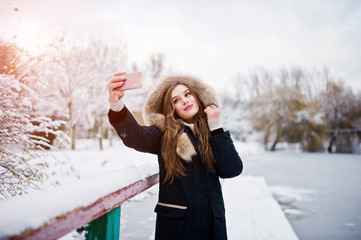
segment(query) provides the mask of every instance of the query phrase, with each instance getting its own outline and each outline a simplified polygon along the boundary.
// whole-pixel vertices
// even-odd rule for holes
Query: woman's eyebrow
[[[183,93],[187,92],[188,91],[189,91],[188,87]],[[178,95],[177,95],[173,97],[172,100],[178,97]]]

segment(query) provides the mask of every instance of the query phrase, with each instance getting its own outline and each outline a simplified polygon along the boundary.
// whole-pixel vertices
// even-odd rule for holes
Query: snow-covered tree
[[[129,71],[130,72],[142,72],[142,88],[129,91],[125,94],[125,98],[130,100],[127,100],[127,106],[131,109],[134,116],[139,123],[143,124],[142,111],[142,107],[144,103],[145,99],[147,95],[150,90],[163,74],[168,74],[169,70],[166,66],[165,62],[165,58],[163,54],[159,53],[156,53],[151,55],[147,61],[143,63],[133,63]]]
[[[102,141],[104,135],[108,135],[112,128],[109,123],[107,116],[107,113],[109,109],[108,94],[107,85],[114,73],[120,72],[124,70],[126,63],[126,58],[124,45],[117,43],[107,42],[102,39],[90,39],[88,50],[88,53],[93,57],[86,63],[93,71],[88,77],[88,82],[87,86],[89,93],[89,97],[87,103],[82,108],[85,129],[90,130],[98,138],[100,149],[103,149],[103,145]]]
[[[98,136],[101,142],[104,127],[107,121],[105,120],[108,107],[106,86],[112,75],[116,72],[123,71],[126,63],[124,45],[119,42],[111,41],[106,41],[99,36],[102,34],[93,34],[89,36],[72,36],[63,34],[60,39],[54,43],[53,60],[42,63],[48,67],[48,71],[44,72],[42,77],[48,84],[56,96],[57,104],[61,105],[63,113],[67,116],[68,127],[71,137],[71,149],[75,149],[75,141],[77,137],[85,137],[91,132]],[[95,129],[97,133],[94,133]]]
[[[43,63],[49,67],[45,81],[49,82],[49,86],[57,97],[58,104],[62,107],[62,111],[66,112],[68,125],[70,129],[71,143],[71,148],[75,150],[76,125],[82,115],[82,106],[84,106],[89,98],[89,94],[86,87],[88,84],[86,77],[92,69],[90,69],[84,64],[88,62],[89,57],[85,50],[74,44],[68,44],[67,40],[61,39],[55,57],[57,65],[47,62]]]
[[[221,104],[221,117],[222,125],[226,126],[235,139],[243,141],[248,141],[250,136],[253,132],[253,130],[250,119],[250,114],[249,105],[248,101],[240,101],[230,93],[225,91],[220,92]]]
[[[275,75],[270,73],[266,74],[262,70],[261,74],[253,74],[253,80],[258,75],[257,79],[266,79],[266,83],[274,83],[273,85],[267,84],[262,84],[269,87],[258,90],[261,93],[251,100],[251,117],[254,128],[259,131],[263,132],[263,142],[268,149],[275,150],[277,144],[281,141],[292,143],[301,143],[301,147],[305,150],[310,151],[316,151],[323,148],[323,139],[325,134],[324,119],[324,115],[320,110],[320,106],[317,100],[311,97],[316,95],[311,90],[310,83],[312,82],[309,73],[299,68],[293,68],[287,69],[283,68]],[[271,145],[267,146],[271,140]],[[264,76],[263,78],[258,76]]]
[[[296,117],[295,112],[300,110],[304,108],[304,105],[302,101],[303,97],[295,88],[279,87],[281,86],[271,89],[267,92],[260,95],[253,100],[251,104],[252,112],[252,121],[253,125],[256,130],[264,132],[263,143],[267,149],[269,141],[273,141],[272,142],[270,149],[275,150],[276,145],[280,141],[284,130],[289,123],[295,121]]]
[[[330,135],[329,138],[328,151],[332,153],[333,146],[337,139],[337,132],[341,130],[342,131],[349,131],[348,135],[338,136],[339,140],[345,142],[340,145],[346,145],[351,146],[353,141],[352,132],[356,134],[360,132],[361,128],[361,121],[360,94],[354,94],[352,89],[345,87],[342,81],[338,81],[333,77],[328,74],[324,77],[328,79],[326,89],[321,93],[319,97],[319,101],[321,104],[321,111],[325,114],[326,120],[326,124]],[[343,146],[337,146],[340,148]],[[360,139],[360,135],[358,138]]]
[[[253,132],[253,129],[251,124],[249,102],[252,97],[257,91],[254,85],[250,83],[249,79],[248,79],[240,74],[237,74],[232,80],[230,85],[227,85],[228,88],[224,89],[220,89],[218,93],[220,97],[221,105],[221,118],[222,124],[224,124],[231,133],[235,139],[244,141],[248,141]]]
[[[44,85],[38,78],[35,69],[41,57],[29,57],[23,50],[19,49],[14,45],[0,41],[0,57],[1,61],[0,74],[0,121],[1,125],[0,134],[0,192],[1,196],[5,198],[26,192],[27,187],[31,186],[35,187],[44,177],[44,169],[47,165],[40,161],[33,160],[41,156],[44,148],[52,148],[49,140],[47,136],[52,133],[54,136],[63,135],[59,129],[62,123],[61,121],[55,121],[43,113],[51,108],[43,97],[43,93],[39,91]]]
[[[325,140],[330,139],[329,150],[335,144],[337,132],[344,131],[345,133],[337,138],[343,145],[359,145],[361,137],[361,121],[360,94],[354,94],[352,90],[346,87],[333,75],[326,69],[310,71],[297,67],[283,68],[274,73],[262,68],[253,70],[248,78],[238,74],[233,82],[231,93],[223,97],[223,113],[226,113],[225,119],[228,125],[232,126],[232,131],[243,139],[248,138],[241,135],[254,133],[252,129],[257,130],[263,137],[263,142],[266,148],[274,150],[278,142],[299,143],[302,149],[306,151],[319,151],[323,149]],[[250,124],[246,124],[248,120]]]

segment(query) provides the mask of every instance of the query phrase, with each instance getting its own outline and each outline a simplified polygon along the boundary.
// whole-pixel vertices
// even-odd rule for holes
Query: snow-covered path
[[[298,239],[292,228],[278,204],[274,199],[268,186],[264,178],[262,177],[242,176],[225,180],[222,185],[226,210],[228,236],[230,240],[244,239],[253,240],[293,240]]]

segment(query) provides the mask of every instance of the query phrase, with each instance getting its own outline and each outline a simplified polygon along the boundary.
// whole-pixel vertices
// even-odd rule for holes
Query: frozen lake
[[[266,152],[242,156],[244,163],[244,175],[264,176],[274,195],[281,205],[285,212],[287,217],[299,238],[308,240],[319,239],[335,239],[352,240],[361,239],[361,156],[344,154],[304,153]],[[141,196],[122,205],[121,239],[151,239],[154,227],[155,215],[153,210],[157,200],[157,185]]]
[[[283,208],[286,209],[286,215],[299,238],[308,240],[317,239],[326,239],[330,240],[335,239],[352,240],[361,239],[361,155],[339,154],[309,153],[268,153],[252,155],[245,157],[245,168],[243,174],[264,176],[275,195],[278,191],[282,194],[274,196],[280,201]],[[292,193],[299,193],[293,198]],[[287,194],[289,187],[290,189],[289,194]]]

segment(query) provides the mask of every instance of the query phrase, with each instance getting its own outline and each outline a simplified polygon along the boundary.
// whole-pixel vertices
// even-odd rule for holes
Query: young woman
[[[197,240],[206,239],[227,239],[224,205],[219,177],[224,178],[229,178],[237,176],[242,172],[243,167],[242,162],[234,146],[229,133],[224,131],[219,122],[220,113],[215,95],[211,88],[195,77],[179,75],[165,77],[149,94],[145,102],[143,110],[143,117],[148,126],[140,126],[133,117],[131,113],[124,105],[122,101],[123,94],[122,85],[127,80],[122,77],[123,73],[114,75],[108,86],[110,103],[109,120],[126,146],[133,148],[139,151],[157,154],[158,158],[160,178],[159,189],[159,201],[154,209],[157,214],[156,224],[155,239],[171,240],[176,239],[193,239]]]

